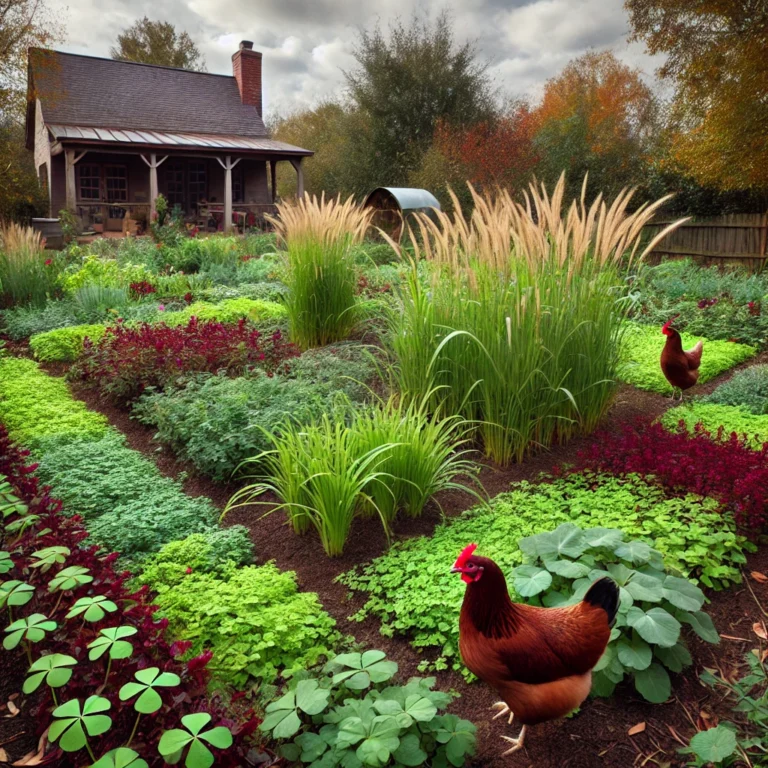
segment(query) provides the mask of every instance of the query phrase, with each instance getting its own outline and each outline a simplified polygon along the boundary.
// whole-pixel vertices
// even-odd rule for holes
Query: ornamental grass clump
[[[391,346],[396,380],[405,399],[422,398],[430,391],[434,403],[443,398],[444,412],[459,414],[473,424],[487,456],[501,464],[522,460],[534,448],[563,442],[575,434],[592,431],[608,408],[614,391],[622,331],[629,305],[618,271],[620,263],[642,257],[657,243],[655,238],[640,254],[642,229],[665,200],[626,212],[633,192],[625,190],[609,205],[600,197],[587,209],[584,194],[563,214],[564,178],[549,196],[545,188],[532,185],[523,205],[513,201],[505,191],[492,200],[473,191],[474,212],[466,218],[454,194],[454,216],[439,212],[416,216],[418,234],[411,233],[417,259],[427,260],[426,281],[415,266],[407,286],[401,292],[402,307],[391,315]]]
[[[356,295],[357,283],[353,246],[361,242],[371,222],[373,211],[359,207],[351,197],[344,203],[339,199],[326,200],[324,195],[320,198],[312,196],[293,203],[278,205],[279,217],[270,219],[287,250],[285,268],[285,281],[290,290],[286,301],[292,341],[304,349],[325,345],[345,339],[360,319],[360,304]]]
[[[7,306],[26,304],[43,307],[49,295],[53,293],[58,272],[52,259],[45,257],[44,246],[40,233],[31,228],[12,223],[0,228],[0,305]]]

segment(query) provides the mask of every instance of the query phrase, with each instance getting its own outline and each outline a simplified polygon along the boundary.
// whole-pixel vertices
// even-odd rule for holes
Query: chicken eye
[[[477,566],[473,563],[469,563],[466,567],[466,570],[474,570],[476,567]]]

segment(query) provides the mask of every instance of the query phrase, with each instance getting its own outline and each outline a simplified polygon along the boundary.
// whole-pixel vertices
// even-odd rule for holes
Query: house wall
[[[52,157],[50,163],[51,168],[50,191],[50,198],[51,212],[54,217],[58,216],[59,211],[66,207],[66,180],[65,157],[63,152]]]
[[[41,102],[38,98],[35,105],[35,125],[34,146],[33,151],[35,168],[39,179],[45,178],[47,181],[47,186],[49,198],[49,208],[48,215],[51,216],[51,193],[52,185],[51,162],[51,151],[49,135],[44,122]],[[41,172],[41,166],[46,165],[42,174]],[[52,210],[59,211],[58,207]]]
[[[242,160],[240,164],[244,166],[245,203],[249,203],[268,204],[272,202],[268,186],[267,164],[266,161],[251,160]]]

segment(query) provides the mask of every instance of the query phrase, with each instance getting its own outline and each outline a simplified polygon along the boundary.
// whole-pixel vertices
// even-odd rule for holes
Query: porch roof
[[[233,152],[242,152],[299,157],[314,155],[312,151],[265,137],[256,137],[199,133],[187,133],[86,126],[47,124],[46,126],[57,141],[69,143],[90,144],[114,147],[143,149],[154,147],[169,149],[226,150]]]

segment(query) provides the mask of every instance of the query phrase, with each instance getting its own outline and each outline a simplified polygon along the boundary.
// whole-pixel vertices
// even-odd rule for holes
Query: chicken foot
[[[508,714],[509,715],[508,724],[511,725],[514,719],[514,713],[510,709],[508,705],[503,701],[499,701],[492,705],[491,709],[497,709],[500,711],[491,719],[495,720]]]
[[[522,729],[518,738],[516,739],[505,736],[500,737],[513,745],[512,747],[501,755],[502,757],[510,755],[516,752],[523,747],[527,726],[523,725]]]

